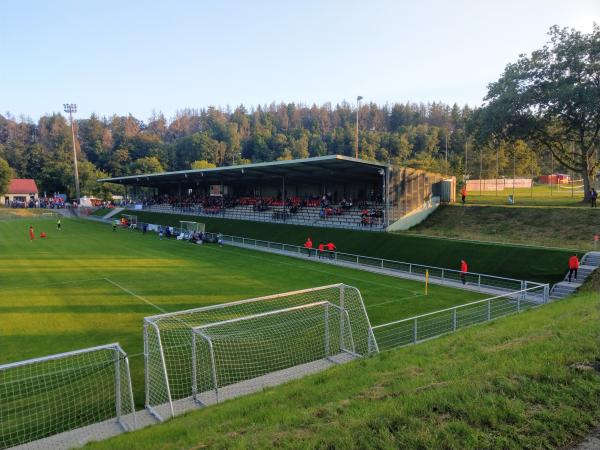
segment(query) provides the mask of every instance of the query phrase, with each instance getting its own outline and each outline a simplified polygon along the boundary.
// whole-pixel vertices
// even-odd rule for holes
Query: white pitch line
[[[165,310],[154,304],[145,298],[137,294],[110,279],[111,278],[103,278],[103,279],[117,287],[127,293],[139,299],[163,313],[169,312]]]

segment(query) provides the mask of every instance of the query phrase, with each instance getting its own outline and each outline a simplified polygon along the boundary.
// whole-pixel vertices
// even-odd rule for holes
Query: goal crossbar
[[[207,329],[224,325],[232,324],[238,322],[246,321],[269,316],[300,310],[322,305],[327,305],[337,309],[341,312],[344,309],[327,301],[319,301],[294,307],[279,309],[257,314],[216,322],[201,326],[195,327],[191,330],[194,332],[198,332]]]

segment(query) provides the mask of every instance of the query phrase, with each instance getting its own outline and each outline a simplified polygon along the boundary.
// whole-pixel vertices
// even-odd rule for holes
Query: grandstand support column
[[[390,178],[390,173],[389,173],[391,169],[389,165],[388,166],[385,170],[385,223],[386,229],[388,228],[390,223],[389,216],[390,205],[389,202],[389,194],[390,186],[389,188]]]
[[[282,175],[282,216],[284,223],[286,220],[286,200],[285,181],[285,177],[286,176]]]

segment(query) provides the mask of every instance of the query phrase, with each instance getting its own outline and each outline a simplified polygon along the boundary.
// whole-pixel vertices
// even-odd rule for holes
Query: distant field
[[[118,341],[131,357],[136,402],[141,406],[143,393],[142,358],[142,318],[160,312],[157,307],[167,311],[173,311],[340,282],[358,287],[362,293],[373,325],[443,308],[482,298],[480,294],[430,285],[429,295],[425,297],[422,283],[237,248],[207,244],[202,246],[171,240],[160,241],[154,232],[147,235],[123,229],[113,232],[111,225],[77,219],[64,219],[62,232],[55,231],[55,220],[33,220],[29,221],[13,220],[0,221],[0,318],[1,342],[0,363],[4,363]],[[28,227],[31,222],[37,232],[46,231],[50,237],[29,242]],[[143,298],[135,297],[114,284],[115,283]]]
[[[398,233],[383,233],[266,223],[222,219],[211,217],[198,217],[183,215],[127,211],[138,216],[138,220],[158,224],[179,226],[179,220],[195,220],[205,223],[208,231],[298,245],[301,245],[309,234],[315,242],[333,240],[339,250],[343,252],[457,269],[462,258],[467,259],[471,271],[542,282],[558,281],[564,277],[565,261],[570,255],[565,251],[543,248],[526,248],[517,246],[444,240],[440,238]],[[462,236],[467,240],[478,239],[475,234]],[[448,223],[448,228],[459,227],[460,222]],[[515,209],[508,209],[508,214]],[[474,221],[473,228],[478,227]]]
[[[589,207],[589,203],[583,203],[583,192],[581,188],[572,190],[566,186],[534,185],[533,189],[527,188],[518,188],[514,190],[515,201],[514,206],[534,206]],[[480,191],[475,189],[468,192],[467,203],[481,205],[509,205],[508,199],[509,195],[513,195],[513,190],[509,189],[494,191]]]

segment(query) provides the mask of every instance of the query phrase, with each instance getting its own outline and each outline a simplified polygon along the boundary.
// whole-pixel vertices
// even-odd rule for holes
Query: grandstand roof
[[[35,182],[33,179],[12,179],[9,184],[6,190],[6,193],[11,194],[30,194],[39,193]]]
[[[150,186],[156,186],[181,182],[189,183],[194,182],[201,182],[205,184],[227,184],[233,182],[242,182],[271,181],[280,180],[283,175],[290,181],[305,182],[315,182],[321,180],[329,180],[333,177],[340,181],[356,181],[357,177],[366,178],[381,178],[380,170],[389,167],[385,164],[338,155],[327,156],[290,160],[229,166],[215,168],[156,173],[99,179],[98,181],[115,183],[127,185]]]

